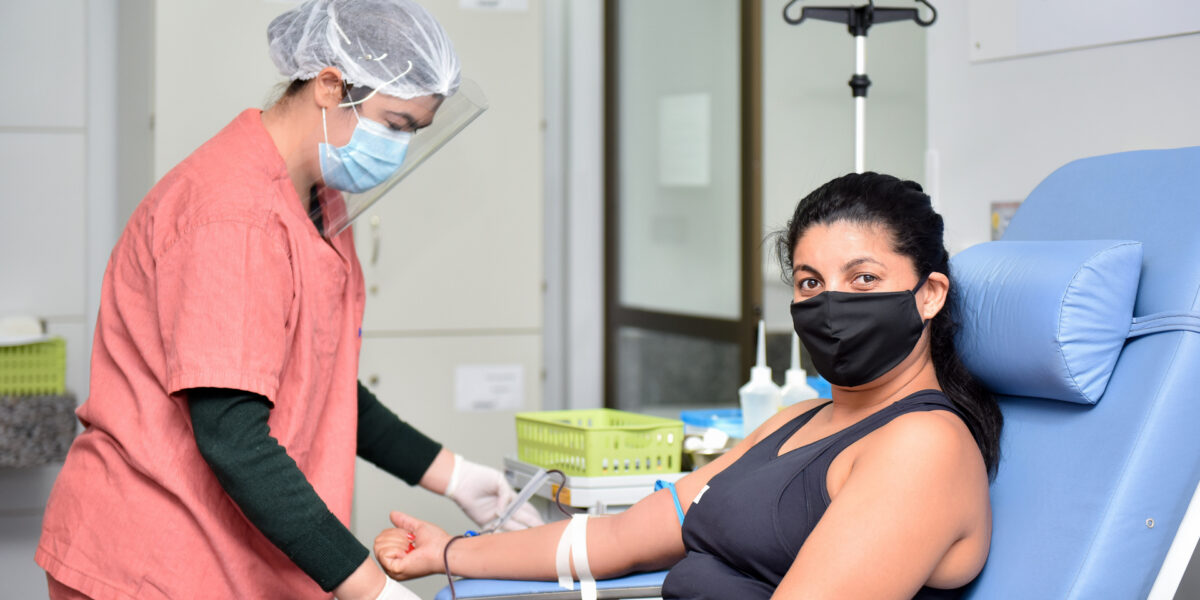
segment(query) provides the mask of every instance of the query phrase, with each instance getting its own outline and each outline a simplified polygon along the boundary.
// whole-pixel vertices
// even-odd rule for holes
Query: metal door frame
[[[620,303],[619,256],[619,191],[618,135],[616,127],[606,127],[604,145],[605,166],[604,173],[604,403],[608,408],[616,405],[617,330],[624,325],[649,330],[738,343],[741,371],[747,374],[754,361],[756,325],[762,314],[762,160],[762,0],[741,0],[739,15],[741,144],[740,219],[741,274],[740,315],[737,321],[622,307]],[[604,10],[604,120],[606,124],[619,123],[618,89],[619,61],[617,21],[620,0],[606,0]]]

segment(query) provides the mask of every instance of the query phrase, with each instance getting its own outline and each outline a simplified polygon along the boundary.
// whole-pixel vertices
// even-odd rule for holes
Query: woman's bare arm
[[[589,569],[596,578],[611,578],[636,570],[654,570],[668,567],[683,556],[683,548],[670,495],[660,492],[651,495],[621,514],[589,519],[587,530]],[[559,521],[542,526],[523,530],[458,539],[454,542],[449,552],[449,564],[453,575],[479,578],[550,580],[556,578],[555,553],[559,539],[568,521]],[[393,521],[398,527],[384,532],[375,540],[376,557],[389,575],[401,580],[444,571],[442,551],[450,537],[436,527],[399,513],[393,513]],[[409,532],[413,533],[414,550],[407,553]]]
[[[590,570],[595,578],[610,578],[637,571],[667,568],[685,556],[680,525],[669,490],[660,490],[643,499],[622,513],[590,519],[587,528],[587,546]],[[459,539],[450,547],[449,562],[453,574],[467,577],[548,580],[556,579],[555,550],[567,522],[562,521],[524,530]],[[375,542],[375,555],[389,575],[401,580],[444,572],[442,550],[451,537],[437,527],[401,513],[393,513],[394,528],[380,533]],[[686,514],[694,497],[712,478],[738,459],[752,446],[810,405],[803,403],[778,414],[720,458],[676,482],[676,488],[682,508]],[[414,550],[408,551],[410,540]]]

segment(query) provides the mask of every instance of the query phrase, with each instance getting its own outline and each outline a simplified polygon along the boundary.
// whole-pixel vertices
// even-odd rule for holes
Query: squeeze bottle
[[[790,368],[785,373],[785,384],[781,393],[783,407],[789,406],[798,402],[817,398],[820,394],[808,384],[806,371],[800,367],[799,337],[794,331],[792,337]]]
[[[747,436],[780,409],[780,389],[772,380],[772,372],[765,362],[765,322],[760,320],[758,328],[757,358],[756,365],[752,367],[750,380],[739,389],[739,397],[743,419],[743,436]]]

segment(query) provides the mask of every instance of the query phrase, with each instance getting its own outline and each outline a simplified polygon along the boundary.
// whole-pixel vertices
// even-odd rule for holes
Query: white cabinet
[[[29,314],[40,317],[82,317],[84,310],[85,219],[86,215],[84,133],[31,128],[15,132],[0,126],[0,170],[5,180],[5,215],[0,221],[0,314]]]
[[[543,171],[543,42],[540,2],[531,2],[529,12],[500,12],[460,9],[457,0],[424,2],[448,31],[463,66],[463,76],[479,83],[490,103],[489,109],[364,214],[356,226],[358,248],[368,286],[368,306],[365,329],[380,331],[510,330],[537,331],[542,323]],[[376,242],[379,247],[378,262],[371,262]],[[371,216],[378,217],[378,228],[369,224]]]

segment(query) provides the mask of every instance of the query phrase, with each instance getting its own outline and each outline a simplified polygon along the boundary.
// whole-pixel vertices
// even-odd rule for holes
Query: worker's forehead
[[[383,94],[376,94],[364,103],[364,107],[383,111],[405,113],[419,119],[431,119],[433,115],[441,105],[443,98],[438,96],[421,96],[409,99],[403,99]]]

